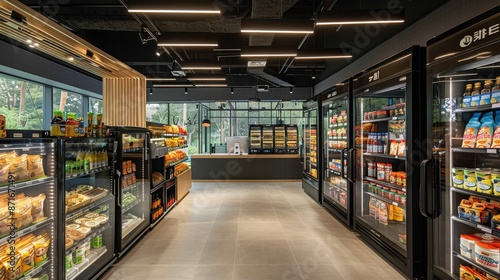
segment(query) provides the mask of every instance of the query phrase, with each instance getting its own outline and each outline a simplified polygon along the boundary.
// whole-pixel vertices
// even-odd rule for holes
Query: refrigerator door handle
[[[120,181],[121,173],[117,168],[116,172],[117,176],[117,183],[116,181],[117,189],[116,194],[117,200],[117,204],[119,208],[122,208],[121,202],[122,198],[121,193],[121,188],[120,190],[119,185]]]
[[[431,160],[427,159],[421,162],[420,167],[420,178],[419,201],[419,205],[420,211],[423,216],[427,218],[434,218],[435,207],[434,206],[435,202],[435,198],[433,196],[433,191],[429,192],[429,189],[433,190],[433,180],[432,171],[433,165]]]
[[[345,159],[345,154],[347,150],[347,148],[343,148],[341,151],[341,167],[340,172],[341,170],[340,174],[341,172],[341,178],[344,179],[346,175],[344,171],[344,164],[346,157]]]
[[[349,150],[347,156],[348,156],[347,161],[347,178],[349,182],[354,183],[355,183],[355,181],[353,177],[355,164],[354,163],[355,156],[356,150],[357,149],[353,148]]]

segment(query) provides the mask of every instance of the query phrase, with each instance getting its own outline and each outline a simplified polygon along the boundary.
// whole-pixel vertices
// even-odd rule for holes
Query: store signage
[[[372,82],[380,79],[380,71],[378,71],[374,72],[370,77],[369,75],[369,82]]]
[[[427,49],[427,57],[430,62],[445,60],[442,58],[451,58],[462,53],[465,50],[482,47],[500,39],[500,13],[492,11],[492,16],[486,18],[472,23],[468,22],[461,26],[455,28],[431,41]]]
[[[497,24],[492,25],[487,28],[482,28],[476,31],[471,35],[465,35],[459,43],[460,47],[465,48],[471,46],[475,42],[482,40],[489,36],[499,33],[500,29],[500,23],[495,23]]]

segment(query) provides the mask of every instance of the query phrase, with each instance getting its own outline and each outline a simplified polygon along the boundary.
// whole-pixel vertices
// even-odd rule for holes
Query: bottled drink
[[[471,104],[472,86],[472,84],[467,84],[466,87],[465,91],[463,95],[462,107],[469,107],[471,106],[470,102]]]
[[[497,76],[496,79],[495,85],[492,89],[491,103],[496,103],[500,101],[500,76]]]
[[[480,105],[481,83],[482,82],[476,82],[475,84],[474,82],[474,87],[472,92],[471,95],[471,106],[476,106]]]
[[[86,131],[87,137],[92,137],[92,132],[93,118],[93,114],[92,112],[88,112],[87,115],[87,129]]]
[[[480,105],[492,104],[491,103],[491,91],[492,81],[490,80],[486,80],[484,84],[484,87],[481,92]]]

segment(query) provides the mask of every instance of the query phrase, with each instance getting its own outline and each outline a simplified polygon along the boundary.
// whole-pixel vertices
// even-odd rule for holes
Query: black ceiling
[[[177,66],[173,61],[206,60],[219,60],[223,68],[222,73],[226,74],[228,87],[251,86],[268,83],[272,86],[279,86],[287,83],[297,87],[308,87],[333,74],[378,45],[401,31],[448,0],[326,0],[322,1],[308,0],[216,0],[212,3],[221,8],[222,15],[189,17],[174,15],[132,14],[127,11],[128,0],[83,0],[59,1],[39,0],[22,0],[21,2],[50,18],[92,44],[129,65],[147,77],[172,77],[171,71]],[[240,19],[245,18],[255,18],[314,19],[316,12],[322,9],[334,13],[350,10],[363,9],[382,9],[378,16],[389,16],[393,13],[398,13],[400,8],[404,8],[405,24],[328,27],[315,27],[314,33],[308,36],[300,35],[286,35],[264,36],[240,34]],[[327,48],[352,48],[353,59],[307,62],[300,62],[290,59],[268,59],[264,72],[247,71],[247,60],[240,57],[238,49],[259,45],[269,45],[276,48],[288,47],[304,49]],[[161,34],[181,34],[184,33],[196,33],[200,36],[215,36],[220,42],[216,52],[213,48],[186,49],[182,48],[166,48],[159,58],[156,54],[157,49],[156,38]]]

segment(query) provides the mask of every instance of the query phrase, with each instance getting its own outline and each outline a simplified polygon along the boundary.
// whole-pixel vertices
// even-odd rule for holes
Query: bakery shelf
[[[402,120],[406,119],[406,116],[404,115],[400,116],[397,116],[382,118],[366,120],[363,120],[362,123],[367,123],[380,122],[384,122],[392,120]]]
[[[141,182],[138,182],[136,183],[126,187],[122,188],[122,192],[130,191],[131,189],[141,186]]]
[[[123,208],[122,209],[122,213],[125,213],[141,203],[141,200],[140,199],[136,199],[135,202],[134,202]]]
[[[93,258],[89,261],[86,261],[80,264],[76,265],[75,264],[73,268],[72,269],[77,272],[68,271],[66,275],[67,275],[67,280],[72,280],[76,278],[81,274],[89,267],[97,261],[107,252],[107,249],[104,245],[103,247],[96,249],[92,249],[90,254],[94,254],[89,258]]]
[[[66,251],[66,255],[73,253],[77,247],[84,243],[89,241],[93,238],[101,234],[108,229],[111,228],[111,224],[109,222],[104,225],[102,225],[99,227],[93,230],[85,237],[81,240],[77,241],[75,240],[74,244],[70,247],[65,250]]]
[[[105,203],[111,200],[114,196],[109,194],[108,195],[97,201],[89,204],[83,207],[75,209],[75,210],[68,213],[66,213],[66,220],[71,218],[81,213],[91,209],[95,207]]]
[[[184,146],[172,147],[167,147],[167,150],[168,152],[182,149],[188,148],[188,145],[182,145]]]
[[[377,199],[393,205],[397,207],[399,207],[403,209],[406,209],[406,207],[401,205],[401,204],[394,201],[390,199],[370,192],[366,192],[364,193],[375,198],[377,198]]]
[[[328,137],[328,140],[335,141],[342,141],[347,142],[348,138],[347,140],[347,137]]]
[[[371,181],[371,182],[375,183],[392,188],[400,190],[404,192],[406,192],[406,188],[404,188],[401,186],[384,181],[378,180],[374,178],[370,177],[363,177],[363,180]]]
[[[33,232],[50,224],[54,221],[54,218],[46,218],[41,221],[38,222],[19,229],[15,229],[15,239],[16,239],[25,235],[29,233]],[[11,238],[12,238],[10,234],[9,235],[1,237],[0,240],[0,244],[4,244],[5,243]],[[6,219],[9,220],[9,218]]]
[[[462,219],[456,216],[452,216],[452,221],[453,221],[464,224],[470,227],[476,228],[486,233],[492,234],[493,231],[491,227],[487,225],[480,224],[475,222],[467,221],[469,220]]]
[[[376,157],[381,158],[395,159],[400,160],[406,160],[406,157],[402,156],[396,156],[387,154],[371,153],[363,153],[364,156]]]
[[[125,149],[124,148],[123,153],[134,153],[139,151],[143,151],[143,147],[135,147],[133,148]]]
[[[476,112],[487,111],[492,109],[496,109],[500,108],[500,103],[496,103],[492,104],[488,104],[470,107],[460,108],[455,109],[454,112],[454,113],[471,112]]]
[[[107,167],[102,167],[79,173],[76,174],[66,175],[66,179],[67,181],[73,179],[98,173],[105,171],[107,171],[113,169],[109,166],[105,166]]]
[[[497,279],[500,279],[500,274],[496,272],[469,259],[463,256],[459,253],[455,252],[453,252],[453,255],[457,258],[464,262],[468,263],[468,264],[481,270],[488,273],[489,274]]]
[[[32,276],[35,276],[42,271],[48,267],[49,267],[49,263],[52,262],[48,259],[47,259],[38,264],[31,270],[25,273],[24,273],[23,277],[19,278],[16,279],[19,280],[27,280],[35,278]]]
[[[454,152],[468,153],[481,154],[498,154],[499,150],[500,149],[492,148],[452,148],[451,150]]]
[[[44,177],[42,178],[32,179],[28,179],[25,181],[18,181],[18,182],[11,185],[7,184],[2,184],[1,188],[0,186],[0,191],[4,190],[7,191],[7,189],[16,190],[22,189],[28,187],[34,187],[38,185],[43,184],[54,181],[54,177]]]
[[[151,193],[153,193],[160,189],[166,181],[164,179],[162,180],[158,183],[151,189]]]
[[[187,157],[183,158],[183,159],[172,162],[165,165],[167,167],[171,167],[176,165],[187,160],[189,158]]]

